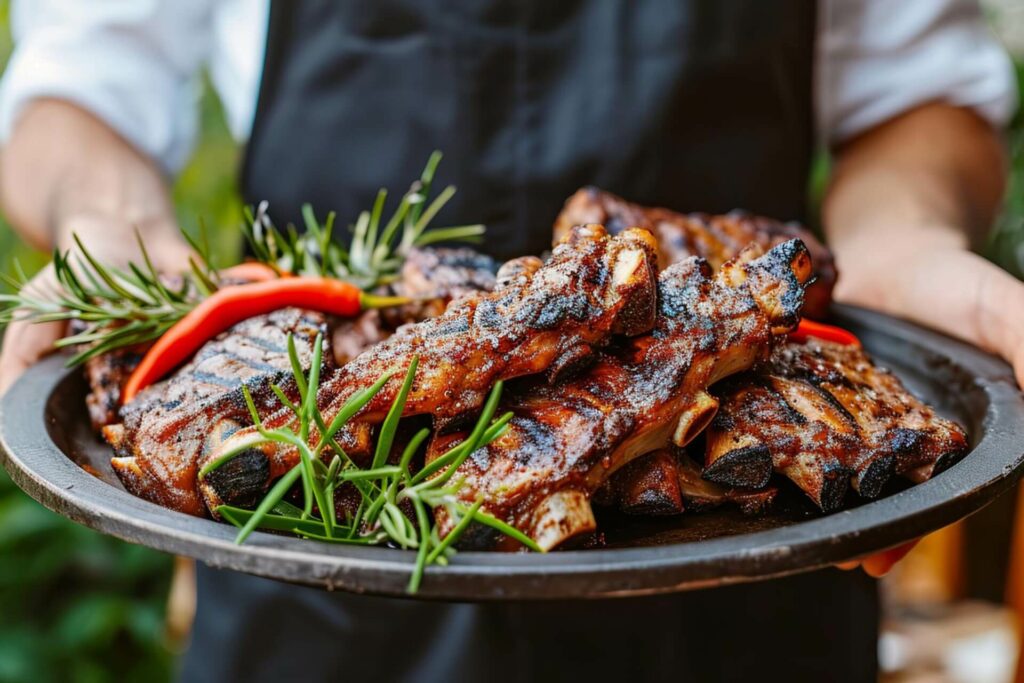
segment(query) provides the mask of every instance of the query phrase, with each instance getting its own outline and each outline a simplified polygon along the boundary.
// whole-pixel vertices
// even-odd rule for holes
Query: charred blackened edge
[[[788,331],[794,329],[799,322],[804,304],[804,291],[813,274],[810,252],[800,239],[793,239],[774,247],[758,258],[743,264],[748,276],[748,287],[756,299],[764,306],[764,302],[777,301],[777,305],[768,306],[772,313],[773,328],[777,331]]]
[[[219,498],[219,503],[245,508],[255,507],[264,496],[270,477],[270,465],[269,460],[264,453],[257,449],[250,449],[243,452],[221,466],[205,475],[202,483],[209,488],[212,495],[207,497],[207,506]]]
[[[767,485],[773,470],[773,465],[770,451],[764,444],[756,444],[735,449],[717,458],[704,469],[702,475],[705,480],[726,486],[753,489],[760,489]]]
[[[883,454],[872,459],[855,472],[851,482],[854,489],[862,498],[873,499],[880,496],[885,485],[895,473],[896,467],[896,458],[891,454]]]
[[[842,508],[851,483],[851,472],[849,468],[841,466],[824,468],[820,481],[820,485],[815,492],[807,492],[825,514],[838,511]]]

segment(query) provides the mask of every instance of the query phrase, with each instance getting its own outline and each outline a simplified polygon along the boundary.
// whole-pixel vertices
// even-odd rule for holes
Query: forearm
[[[42,100],[29,105],[20,118],[12,136],[0,155],[0,196],[7,218],[28,241],[41,248],[71,249],[75,234],[101,262],[117,264],[140,259],[135,234],[137,230],[157,270],[169,273],[187,269],[189,250],[178,233],[166,181],[154,164],[96,118],[73,105],[55,100]],[[29,366],[50,349],[65,331],[62,323],[36,324],[18,320],[8,326],[0,352],[0,395]],[[48,293],[57,286],[52,268],[46,268],[27,285]]]
[[[836,291],[837,299],[868,306],[911,319],[1005,355],[1011,361],[1024,336],[1024,326],[1005,320],[1006,310],[1024,310],[1024,288],[1016,280],[968,250],[982,242],[1000,202],[1005,179],[1005,159],[999,135],[971,112],[942,105],[932,105],[913,111],[870,132],[838,149],[835,173],[825,202],[823,216],[829,242],[834,250],[840,275]],[[1008,308],[1017,301],[1020,308]]]
[[[173,240],[175,220],[166,180],[155,165],[101,121],[71,103],[57,100],[40,100],[27,105],[0,157],[0,199],[9,220],[25,239],[39,248],[69,247],[72,230],[89,243],[101,241],[107,244],[133,242],[131,231],[136,230],[155,241]]]

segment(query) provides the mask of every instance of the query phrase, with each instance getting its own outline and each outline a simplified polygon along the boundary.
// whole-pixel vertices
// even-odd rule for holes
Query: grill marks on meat
[[[133,494],[172,509],[195,515],[206,514],[197,485],[197,464],[201,454],[244,425],[251,424],[240,386],[247,384],[257,404],[268,410],[279,403],[269,388],[272,383],[279,384],[292,401],[297,397],[287,353],[287,335],[293,332],[301,363],[308,367],[316,334],[325,328],[322,315],[296,309],[284,309],[274,313],[249,319],[203,346],[192,361],[170,379],[148,388],[122,410],[123,423],[106,427],[102,432],[115,450],[112,466],[126,489]],[[231,492],[228,498],[235,504],[249,504],[264,491],[265,479],[248,475],[253,463],[240,459],[216,473],[222,490]]]
[[[831,253],[810,231],[795,223],[784,223],[738,211],[723,215],[711,215],[700,213],[681,214],[667,209],[645,207],[631,203],[615,195],[593,187],[585,187],[568,199],[553,228],[556,241],[573,225],[587,223],[603,223],[612,234],[632,226],[648,228],[659,242],[660,262],[663,267],[691,256],[703,257],[717,270],[722,264],[738,255],[748,244],[755,243],[766,249],[793,238],[802,240],[811,254],[816,280],[807,290],[805,297],[805,312],[811,318],[825,317],[836,275]]]
[[[399,389],[413,356],[420,356],[418,370],[403,415],[431,414],[443,424],[477,411],[496,381],[545,372],[564,357],[578,358],[607,343],[614,334],[633,335],[652,329],[656,304],[654,239],[646,230],[628,230],[611,239],[602,226],[579,226],[571,230],[564,243],[555,248],[549,261],[540,268],[524,268],[493,293],[470,294],[454,301],[442,316],[409,326],[323,378],[317,402],[328,423],[354,393],[374,383],[386,371],[396,374],[354,420],[359,425],[374,425],[382,421]],[[297,460],[296,452],[270,443],[258,449],[268,461],[271,479],[285,473]],[[284,410],[265,419],[269,429],[292,422],[293,416]],[[250,430],[240,430],[222,445],[226,449],[248,437]]]
[[[769,362],[756,376],[743,378],[723,389],[720,412],[708,430],[705,477],[724,484],[743,485],[771,470],[788,477],[825,512],[840,508],[850,485],[864,498],[875,498],[894,473],[919,483],[964,455],[969,444],[961,427],[936,415],[934,411],[907,391],[892,373],[875,365],[861,349],[813,339],[803,343],[790,342],[776,350]]]
[[[468,248],[412,248],[403,264],[398,278],[385,293],[410,298],[413,302],[396,308],[369,310],[352,319],[339,320],[331,326],[335,361],[339,366],[347,363],[367,349],[387,338],[403,325],[439,316],[453,300],[475,293],[492,291],[495,287],[497,264],[492,258]]]
[[[471,456],[454,476],[466,478],[459,495],[469,504],[482,497],[486,511],[517,526],[548,550],[569,538],[596,528],[589,498],[615,470],[641,455],[675,444],[682,447],[708,424],[718,405],[705,388],[723,377],[745,369],[768,354],[776,334],[795,326],[802,303],[803,285],[811,275],[810,257],[801,242],[793,240],[752,261],[753,251],[724,266],[716,277],[704,259],[692,258],[663,270],[658,282],[658,314],[652,334],[628,340],[620,349],[604,353],[586,372],[555,386],[536,382],[509,397],[502,409],[515,415],[504,435]],[[427,453],[428,462],[465,438],[465,434],[436,435]],[[470,543],[486,546],[498,539],[485,532]],[[443,510],[437,511],[442,528],[450,524]]]
[[[126,487],[138,496],[193,514],[204,514],[206,509],[195,493],[194,467],[198,452],[208,451],[239,428],[251,423],[238,386],[245,381],[269,409],[277,405],[267,389],[271,383],[283,384],[293,392],[285,344],[288,332],[293,331],[304,363],[309,360],[313,338],[324,322],[320,314],[286,310],[242,323],[204,347],[194,360],[168,380],[144,392],[124,410],[123,424],[119,416],[121,389],[142,356],[136,351],[116,351],[90,360],[84,369],[91,390],[86,400],[95,430],[110,426],[105,435],[117,448],[113,466]],[[454,298],[493,287],[496,265],[493,260],[465,248],[441,248],[413,249],[392,292],[415,298],[416,302],[384,322],[376,309],[354,319],[337,321],[331,339],[342,344],[333,354],[343,362],[391,335],[395,327],[435,313]],[[207,498],[238,503],[258,493],[268,476],[265,459],[248,456],[226,466],[210,476]],[[354,453],[367,449],[370,433],[364,428],[341,435]],[[223,492],[224,496],[214,496],[215,489]]]
[[[332,342],[336,364],[342,365],[372,346],[391,335],[399,326],[439,315],[453,299],[470,293],[493,290],[498,264],[491,258],[468,248],[427,247],[411,249],[397,280],[381,293],[388,295],[405,296],[415,300],[408,305],[392,309],[374,309],[366,311],[353,319],[331,320]],[[86,379],[91,389],[86,399],[93,427],[97,432],[103,427],[117,422],[123,386],[142,357],[144,349],[115,351],[89,360],[85,365]]]

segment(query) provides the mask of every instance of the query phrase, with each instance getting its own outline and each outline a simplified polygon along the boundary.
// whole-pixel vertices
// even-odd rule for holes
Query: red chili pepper
[[[790,340],[803,342],[810,338],[815,338],[851,346],[861,347],[861,342],[854,334],[842,328],[802,318],[796,330],[789,334]]]
[[[354,285],[333,278],[307,277],[291,277],[224,287],[202,301],[165,332],[148,351],[130,377],[122,392],[122,403],[130,402],[143,388],[158,380],[193,355],[205,342],[243,320],[290,306],[294,306],[351,318],[365,309],[399,304],[405,302],[404,298],[367,295]]]

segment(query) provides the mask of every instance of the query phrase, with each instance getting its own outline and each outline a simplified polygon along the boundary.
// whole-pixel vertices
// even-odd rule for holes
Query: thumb
[[[53,350],[55,342],[62,337],[66,327],[63,323],[56,322],[42,323],[33,323],[25,321],[18,321],[8,325],[0,352],[0,395],[5,394],[7,390],[28,367]]]
[[[62,322],[35,323],[25,320],[15,320],[7,326],[0,349],[0,395],[5,394],[7,390],[26,369],[54,349],[54,343],[64,335],[67,325]],[[25,285],[23,291],[42,298],[50,297],[59,290],[52,265],[48,266]]]

